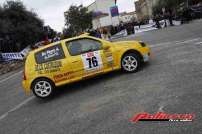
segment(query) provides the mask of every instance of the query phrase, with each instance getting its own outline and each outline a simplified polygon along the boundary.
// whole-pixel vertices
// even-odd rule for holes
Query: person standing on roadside
[[[174,26],[173,23],[173,14],[171,9],[169,9],[168,12],[168,17],[170,25],[170,26]]]
[[[154,17],[154,20],[156,24],[156,26],[159,30],[161,27],[159,21],[159,15],[157,13]]]
[[[168,12],[166,11],[163,12],[163,17],[165,25],[166,28],[167,26],[167,24]]]
[[[102,38],[101,35],[100,31],[98,29],[94,31],[96,32],[95,37],[100,38]]]

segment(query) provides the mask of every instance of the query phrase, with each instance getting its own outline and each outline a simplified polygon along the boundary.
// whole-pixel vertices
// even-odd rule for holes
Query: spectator
[[[101,38],[101,32],[100,34],[99,30],[95,30],[95,37],[100,38]]]
[[[164,13],[163,11],[163,20],[164,18],[165,27],[167,27],[167,23],[168,13],[166,10]]]
[[[173,23],[173,14],[171,8],[168,12],[168,17],[170,25],[170,26],[174,26]]]
[[[43,45],[48,45],[50,43],[48,37],[49,36],[46,36],[43,42]]]
[[[156,26],[159,30],[161,27],[159,21],[159,15],[155,15],[154,18],[155,24],[156,22]]]

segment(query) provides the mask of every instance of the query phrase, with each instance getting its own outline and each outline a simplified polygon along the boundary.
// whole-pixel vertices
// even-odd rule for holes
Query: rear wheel
[[[134,53],[128,53],[130,54],[125,54],[122,59],[121,62],[122,70],[126,72],[131,73],[137,72],[140,67],[140,62],[141,64],[140,59],[139,55],[138,55]]]
[[[33,82],[32,89],[33,92],[36,97],[44,99],[47,98],[51,97],[53,94],[54,89],[55,87],[52,81],[49,80],[44,78],[40,78],[42,79],[37,79],[37,80]]]

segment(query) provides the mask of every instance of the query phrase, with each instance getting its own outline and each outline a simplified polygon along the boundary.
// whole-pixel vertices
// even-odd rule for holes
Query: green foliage
[[[89,13],[87,8],[82,6],[83,5],[77,6],[72,5],[69,9],[69,10],[65,12],[65,24],[67,28],[65,29],[64,30],[65,33],[63,34],[71,34],[66,36],[69,36],[75,35],[77,34],[91,28],[92,26],[92,14],[90,11]],[[68,32],[69,31],[71,32]]]
[[[64,28],[63,31],[63,39],[69,38],[75,36],[76,34],[76,33],[72,27],[70,25],[68,28]]]
[[[158,14],[158,13],[162,12],[162,8],[171,9],[172,10],[177,8],[180,4],[184,2],[184,3],[188,1],[186,0],[158,0],[157,4],[153,7],[153,12],[154,14]]]
[[[29,45],[32,45],[41,40],[46,35],[46,31],[44,31],[44,24],[42,20],[37,16],[37,14],[31,11],[28,11],[21,1],[8,1],[4,3],[2,7],[0,7],[0,38],[3,39],[3,47],[7,47],[12,48],[8,50],[11,51],[19,51],[23,49],[25,47]]]
[[[57,33],[57,32],[53,30],[55,29],[53,29],[49,26],[44,26],[44,30],[45,36],[49,38],[50,39],[52,39],[56,37]]]

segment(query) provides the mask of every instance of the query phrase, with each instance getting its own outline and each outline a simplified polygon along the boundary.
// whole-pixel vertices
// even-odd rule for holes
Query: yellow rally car
[[[45,98],[49,97],[54,93],[55,87],[89,78],[94,76],[116,70],[121,69],[126,72],[137,72],[142,62],[148,62],[150,55],[150,49],[145,43],[136,41],[109,42],[107,41],[89,36],[84,35],[60,41],[38,49],[30,52],[26,60],[25,64],[23,86],[26,93],[30,93],[31,90],[35,95],[40,98]]]

